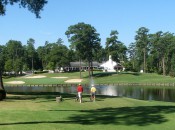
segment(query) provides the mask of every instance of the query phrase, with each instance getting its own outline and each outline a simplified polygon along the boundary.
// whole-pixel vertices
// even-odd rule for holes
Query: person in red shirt
[[[77,86],[77,90],[80,103],[82,103],[82,98],[83,88],[81,84],[80,84]]]

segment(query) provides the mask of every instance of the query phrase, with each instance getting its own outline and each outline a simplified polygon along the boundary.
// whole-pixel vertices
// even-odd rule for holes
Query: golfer
[[[80,83],[77,87],[78,97],[81,104],[82,102],[82,98],[83,88],[81,84]]]
[[[91,93],[91,101],[95,101],[95,99],[96,89],[94,85],[90,85],[92,86],[90,91]]]

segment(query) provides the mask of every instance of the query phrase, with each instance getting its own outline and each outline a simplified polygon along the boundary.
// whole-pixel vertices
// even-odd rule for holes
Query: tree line
[[[30,38],[24,46],[20,41],[14,40],[10,40],[4,45],[0,45],[0,61],[1,73],[6,72],[13,72],[17,75],[22,73],[22,71],[47,70],[55,70],[55,68],[66,67],[70,66],[70,62],[79,61],[83,61],[88,63],[89,69],[92,65],[92,62],[95,61],[102,62],[108,60],[108,56],[111,55],[113,60],[123,65],[127,71],[134,71],[138,72],[142,70],[149,73],[155,73],[174,76],[175,72],[175,37],[173,33],[159,31],[153,34],[150,34],[148,29],[144,27],[139,28],[136,32],[135,38],[135,42],[130,43],[128,47],[125,46],[123,42],[118,39],[118,34],[119,34],[117,30],[112,30],[108,37],[106,38],[105,47],[102,47],[101,42],[100,35],[92,25],[83,23],[78,23],[69,27],[65,33],[71,45],[67,47],[60,37],[56,42],[52,43],[46,41],[43,46],[36,48],[33,46],[36,44],[34,39]]]
[[[22,61],[26,59],[25,58],[20,56],[19,57],[19,53],[23,53],[27,54],[24,52],[20,51],[21,47],[23,50],[23,48],[20,41],[16,41],[12,40],[10,42],[9,40],[9,45],[12,41],[13,42],[18,46],[19,44],[19,51],[18,49],[14,50],[17,52],[15,53],[13,49],[13,53],[7,53],[6,55],[6,49],[9,49],[5,46],[0,46],[0,100],[5,99],[6,97],[6,92],[3,85],[2,76],[4,69],[9,69],[9,71],[11,67],[10,63],[13,63],[13,70],[18,70],[20,71],[23,65]],[[48,1],[44,0],[10,0],[1,0],[0,3],[0,15],[5,15],[6,9],[7,9],[6,6],[9,5],[19,4],[19,7],[27,8],[28,10],[36,15],[36,18],[41,18],[40,15],[40,11],[43,10],[44,6],[46,5]],[[11,62],[11,60],[6,61],[9,55],[10,56],[13,58]],[[32,58],[32,66],[33,68],[33,64],[34,58]],[[16,56],[11,56],[11,54],[16,54]],[[29,54],[28,56],[30,57],[31,55]],[[13,46],[16,47],[15,45]],[[24,49],[25,51],[25,46]],[[34,55],[33,53],[32,56]],[[32,42],[32,39],[31,40]]]
[[[129,70],[138,71],[141,69],[145,72],[152,73],[152,72],[165,75],[175,76],[175,38],[174,34],[170,32],[166,32],[158,31],[155,33],[149,33],[149,29],[145,27],[140,27],[137,32],[136,30],[135,42],[131,43],[128,47],[128,53],[129,55],[128,60],[129,58],[128,67],[131,69]]]
[[[116,31],[112,31],[110,36],[106,42],[106,49],[101,46],[99,35],[94,27],[89,24],[82,23],[78,23],[78,24],[70,26],[65,33],[67,36],[71,46],[67,47],[60,37],[56,42],[52,43],[45,41],[44,46],[40,46],[37,48],[35,48],[35,40],[31,38],[28,40],[26,45],[23,45],[20,41],[14,40],[9,40],[5,45],[1,45],[0,48],[2,62],[0,63],[2,68],[3,72],[13,72],[17,75],[22,73],[22,71],[46,70],[55,70],[55,68],[66,67],[70,66],[70,62],[77,61],[81,60],[88,63],[91,68],[92,64],[92,61],[96,61],[101,62],[107,60],[108,55],[112,55],[114,60],[118,61],[119,57],[122,59],[126,58],[126,52],[127,48],[122,42],[118,41],[118,36],[117,38],[118,32]]]

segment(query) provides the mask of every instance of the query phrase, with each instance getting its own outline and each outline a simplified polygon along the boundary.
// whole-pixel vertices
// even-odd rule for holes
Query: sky
[[[44,46],[46,40],[50,43],[56,42],[60,37],[63,41],[63,44],[69,47],[70,44],[65,33],[68,29],[69,26],[77,24],[80,22],[84,22],[85,24],[89,24],[95,28],[100,35],[101,41],[101,46],[105,47],[106,38],[110,36],[110,32],[113,30],[117,30],[119,34],[118,35],[118,40],[124,43],[128,47],[129,44],[135,41],[134,39],[137,30],[141,27],[145,27],[149,29],[149,33],[155,33],[159,31],[175,33],[175,0],[60,0],[48,0],[48,1],[40,15],[42,19],[37,19],[35,15],[26,9],[18,7],[20,6],[16,4],[15,5],[6,7],[6,16],[0,16],[0,45],[4,45],[10,40],[14,40],[21,41],[22,45],[26,45],[28,39],[32,37],[35,41],[35,48],[38,48],[40,46]]]

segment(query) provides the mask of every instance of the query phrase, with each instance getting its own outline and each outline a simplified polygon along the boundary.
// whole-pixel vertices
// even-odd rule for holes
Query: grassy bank
[[[60,103],[56,103],[55,99],[56,95],[8,95],[6,99],[0,103],[1,108],[0,117],[0,129],[7,130],[40,130],[38,129],[47,130],[74,130],[72,129],[81,130],[89,130],[87,129],[96,130],[117,130],[115,129],[124,130],[152,130],[150,129],[159,130],[173,130],[175,127],[175,104],[169,102],[149,101],[145,101],[127,98],[111,97],[102,96],[97,98],[96,102],[89,102],[89,96],[84,96],[82,104],[74,101],[74,95],[63,95],[64,100]]]
[[[96,102],[89,102],[89,95],[84,95],[82,104],[75,102],[75,95],[71,94],[62,94],[64,100],[60,103],[55,102],[55,97],[60,95],[59,94],[53,95],[53,92],[46,95],[41,94],[29,95],[17,95],[8,93],[6,100],[0,102],[0,129],[7,130],[41,130],[39,129],[46,130],[90,130],[88,129],[95,130],[119,130],[153,130],[173,130],[175,127],[175,104],[172,102],[150,101],[146,101],[126,98],[122,97],[118,97],[98,96]],[[175,79],[167,76],[163,76],[155,74],[126,73],[105,73],[95,72],[93,78],[95,84],[105,83],[103,84],[112,83],[147,83],[145,82],[154,83],[174,83]],[[4,83],[10,81],[23,81],[27,84],[64,84],[64,81],[70,79],[75,79],[80,78],[79,72],[72,73],[65,73],[43,74],[44,78],[35,78],[37,79],[22,77],[4,77]],[[82,72],[83,83],[90,83],[90,80],[88,76],[88,72]],[[54,77],[68,77],[66,78],[52,78]]]
[[[119,83],[175,83],[175,78],[174,78],[167,76],[160,75],[152,73],[151,74],[149,73],[144,74],[142,73],[120,73],[110,73],[98,72],[94,72],[93,79],[96,84],[100,84]],[[4,84],[8,84],[5,82],[14,81],[24,81],[26,85],[27,84],[65,84],[65,81],[69,79],[79,79],[80,77],[80,73],[78,72],[75,72],[71,73],[62,73],[44,74],[40,74],[38,75],[43,75],[47,77],[41,78],[26,78],[26,76],[18,77],[4,77]],[[90,84],[90,80],[88,76],[88,72],[82,72],[81,75],[83,80],[82,83]],[[54,77],[67,77],[65,78],[52,78]]]

